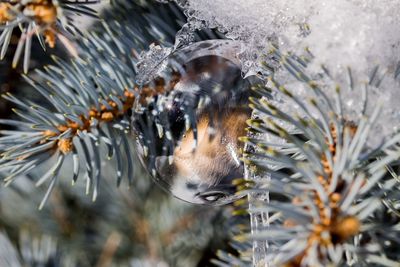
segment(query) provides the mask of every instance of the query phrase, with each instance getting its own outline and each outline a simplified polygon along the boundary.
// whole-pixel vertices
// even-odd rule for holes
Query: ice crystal
[[[151,44],[148,51],[143,51],[140,55],[140,60],[136,66],[138,70],[138,75],[136,78],[136,82],[141,85],[155,78],[166,66],[166,58],[171,54],[172,50],[171,48],[167,48],[159,46],[160,45]]]

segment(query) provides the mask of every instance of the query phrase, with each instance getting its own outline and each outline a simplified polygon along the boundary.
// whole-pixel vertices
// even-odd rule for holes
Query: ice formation
[[[350,66],[359,70],[364,70],[372,65],[378,64],[392,67],[400,58],[400,34],[399,21],[400,2],[396,0],[385,0],[381,1],[369,0],[338,0],[334,1],[308,0],[289,1],[257,0],[188,0],[186,4],[187,13],[191,21],[202,20],[206,21],[210,27],[217,27],[227,32],[230,38],[243,40],[250,44],[266,44],[266,39],[277,38],[281,48],[298,51],[308,47],[316,57],[317,61],[328,65],[332,68],[340,68]]]
[[[349,89],[349,68],[351,73],[351,81],[354,86],[353,90],[344,90],[345,104],[350,113],[358,114],[361,108],[359,99],[363,97],[362,87],[369,82],[375,71],[375,80],[387,76],[382,83],[373,82],[368,88],[371,109],[378,100],[383,103],[384,107],[377,126],[375,130],[377,134],[373,143],[378,143],[382,137],[388,135],[400,125],[400,116],[397,101],[400,95],[400,84],[393,78],[399,72],[398,63],[400,59],[400,2],[396,0],[337,0],[333,1],[309,0],[286,1],[278,0],[187,0],[178,2],[185,8],[188,19],[188,28],[204,27],[217,28],[226,34],[228,38],[243,41],[243,50],[241,55],[244,71],[257,71],[262,55],[268,52],[270,48],[269,43],[273,42],[284,52],[292,52],[302,56],[310,51],[314,58],[307,71],[314,74],[322,73],[321,65],[327,68],[333,77],[334,82],[340,85],[345,89]],[[307,97],[309,91],[304,89],[304,84],[289,80],[287,81],[298,96]]]
[[[138,74],[136,78],[136,82],[140,85],[148,82],[153,79],[161,72],[166,68],[167,58],[171,54],[172,50],[171,48],[162,47],[158,45],[151,44],[148,51],[144,51],[139,55],[140,59],[136,65]]]

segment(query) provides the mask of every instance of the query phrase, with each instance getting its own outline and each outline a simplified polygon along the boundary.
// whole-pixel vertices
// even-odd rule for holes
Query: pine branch
[[[18,27],[21,29],[21,33],[12,63],[12,67],[16,67],[22,54],[24,54],[23,65],[24,73],[28,72],[31,53],[32,38],[35,34],[44,51],[47,44],[50,48],[54,48],[57,39],[64,43],[65,47],[69,50],[71,54],[77,56],[75,49],[69,40],[72,34],[80,34],[79,29],[75,25],[71,15],[84,15],[92,17],[97,17],[96,12],[88,6],[100,2],[97,0],[78,1],[72,0],[64,0],[60,1],[46,0],[35,0],[29,1],[9,0],[0,2],[0,27],[1,31],[0,38],[0,44],[2,47],[0,54],[0,59],[3,59],[7,51],[14,29]]]
[[[49,103],[49,107],[42,103],[38,104],[28,100],[21,100],[10,94],[2,96],[17,105],[19,109],[13,110],[22,120],[1,120],[2,124],[8,125],[17,129],[0,132],[5,136],[0,137],[0,147],[2,154],[0,170],[10,174],[3,180],[7,186],[20,176],[31,171],[43,162],[55,157],[55,164],[37,182],[38,186],[49,181],[49,188],[40,206],[42,208],[56,184],[60,173],[68,158],[72,158],[74,166],[71,175],[74,184],[80,176],[84,176],[87,184],[86,194],[91,193],[94,201],[97,197],[99,184],[101,179],[101,166],[104,161],[114,158],[117,165],[116,178],[118,186],[126,175],[130,184],[133,179],[133,151],[127,140],[132,129],[131,121],[132,109],[137,103],[141,108],[135,108],[135,123],[141,124],[141,130],[153,126],[153,122],[160,123],[165,112],[149,107],[157,102],[156,98],[171,91],[181,75],[170,65],[164,74],[145,85],[137,85],[136,80],[137,75],[136,66],[141,57],[136,51],[140,51],[153,40],[162,36],[162,31],[156,31],[151,16],[137,19],[145,26],[154,30],[144,34],[140,28],[114,21],[108,24],[103,23],[98,30],[90,34],[80,45],[81,57],[68,62],[54,57],[55,65],[45,67],[45,71],[36,70],[37,78],[24,76],[25,80]],[[143,131],[138,138],[151,142],[151,138]],[[99,148],[105,146],[108,155],[101,155]],[[171,139],[164,139],[167,146],[172,150]],[[171,136],[169,127],[164,129],[165,136]],[[121,160],[124,156],[129,160],[125,165]],[[81,166],[85,166],[85,174],[80,174]],[[151,123],[147,125],[143,118],[151,119]],[[154,170],[154,160],[148,168]],[[164,109],[159,104],[157,108]],[[187,122],[193,126],[192,121]]]
[[[50,179],[50,187],[40,207],[44,204],[55,184],[66,157],[73,157],[74,167],[72,176],[73,184],[79,177],[80,164],[86,166],[87,192],[92,191],[94,201],[97,196],[101,173],[101,161],[115,157],[118,159],[117,181],[118,186],[126,172],[132,182],[132,161],[127,161],[127,170],[120,164],[121,153],[125,153],[129,159],[132,153],[126,137],[130,130],[130,113],[136,97],[140,95],[139,88],[129,81],[129,77],[134,77],[132,70],[123,66],[118,74],[114,72],[114,68],[109,68],[109,72],[105,71],[106,66],[88,58],[88,61],[75,60],[71,67],[58,58],[58,66],[48,67],[46,72],[36,71],[46,81],[36,81],[28,77],[24,77],[38,92],[52,104],[52,109],[47,109],[28,101],[24,102],[9,94],[2,96],[19,106],[20,110],[14,110],[25,122],[20,122],[12,120],[4,120],[0,122],[13,126],[19,125],[18,130],[8,131],[2,131],[2,171],[11,170],[11,174],[3,180],[6,185],[10,184],[15,178],[33,169],[40,163],[54,155],[57,159],[55,165],[37,182],[38,186]],[[107,156],[100,156],[99,144],[103,144],[108,148]],[[158,92],[145,88],[140,92],[148,97]],[[94,66],[93,70],[86,67],[89,65]]]
[[[8,94],[3,96],[18,106],[16,120],[2,120],[1,123],[8,124],[12,130],[2,132],[0,150],[7,156],[1,160],[1,170],[9,174],[7,181],[13,190],[18,182],[23,182],[18,192],[23,192],[18,201],[5,197],[9,202],[1,201],[3,207],[13,210],[11,203],[18,203],[18,218],[24,217],[39,232],[53,233],[59,231],[55,236],[61,247],[70,257],[78,255],[79,265],[92,266],[96,263],[110,263],[111,257],[114,265],[121,263],[133,265],[149,262],[167,262],[173,266],[193,266],[202,256],[203,251],[211,242],[219,244],[217,236],[222,230],[214,230],[214,225],[224,228],[215,218],[216,209],[196,208],[181,220],[177,214],[182,214],[188,205],[166,201],[165,196],[146,180],[146,188],[140,182],[137,189],[124,194],[101,179],[118,175],[117,183],[127,176],[134,177],[132,152],[127,151],[130,147],[131,114],[131,109],[136,101],[143,106],[154,103],[154,99],[167,91],[178,77],[168,76],[166,80],[155,79],[151,85],[139,87],[135,84],[136,74],[137,52],[147,48],[149,43],[160,39],[160,45],[173,41],[173,28],[164,34],[168,27],[159,20],[155,20],[156,15],[167,21],[169,8],[161,7],[143,15],[138,11],[137,26],[126,25],[124,21],[105,23],[89,36],[80,49],[81,59],[63,61],[55,58],[56,64],[37,71],[24,79],[33,86],[32,94],[39,93],[44,100],[30,101],[28,96],[24,99]],[[37,203],[38,191],[29,191],[22,174],[27,173],[37,174],[47,167],[46,160],[50,167],[36,184],[51,183],[40,207],[45,210],[38,214],[33,212],[30,203]],[[73,190],[63,184],[56,187],[65,178],[79,179],[85,178],[94,199],[99,190],[107,194],[94,204],[87,203],[87,199],[71,192],[67,195],[64,191]],[[122,242],[116,253],[105,246],[104,261],[96,259],[109,230],[118,228],[117,233],[122,236]],[[6,220],[2,214],[2,221],[7,220],[13,228],[17,219],[12,213]],[[116,171],[107,161],[108,155],[116,160]],[[162,197],[162,208],[157,209],[154,201]],[[130,10],[123,10],[130,19],[135,13]],[[139,175],[135,172],[135,187]],[[27,211],[34,219],[25,215]],[[128,259],[127,255],[136,257]],[[44,206],[47,199],[49,204]],[[179,20],[174,22],[179,25]]]
[[[262,98],[249,98],[255,117],[249,121],[249,136],[241,138],[249,146],[243,158],[255,185],[246,181],[241,193],[249,193],[249,212],[252,219],[252,232],[238,238],[254,240],[254,264],[267,264],[273,266],[318,266],[352,264],[358,263],[369,264],[379,262],[386,266],[399,260],[398,256],[391,254],[387,247],[400,242],[399,238],[392,238],[399,235],[399,217],[392,224],[387,224],[383,216],[394,217],[394,211],[384,207],[385,195],[398,195],[399,189],[397,179],[387,175],[387,167],[399,161],[400,155],[399,145],[400,135],[395,133],[387,137],[374,147],[369,144],[371,132],[379,116],[383,104],[378,102],[373,110],[367,111],[367,95],[362,101],[363,109],[357,120],[348,116],[343,109],[343,90],[338,86],[333,90],[327,92],[326,81],[327,77],[316,80],[307,75],[305,68],[306,62],[294,56],[280,54],[278,50],[273,50],[274,56],[280,59],[283,69],[280,75],[275,74],[268,78],[268,89],[256,89]],[[295,89],[290,89],[277,80],[291,76],[297,79],[295,85],[308,87],[308,98],[299,98]],[[379,83],[370,83],[371,86],[379,86]]]

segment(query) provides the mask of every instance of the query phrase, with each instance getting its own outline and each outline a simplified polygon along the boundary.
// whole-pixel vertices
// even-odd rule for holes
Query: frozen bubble
[[[236,42],[223,40],[213,40],[195,43],[173,53],[162,63],[165,67],[162,72],[149,83],[143,86],[142,93],[152,89],[158,93],[140,102],[133,117],[138,144],[138,149],[141,160],[145,167],[160,185],[180,199],[193,203],[223,204],[235,199],[234,194],[235,188],[232,184],[233,179],[243,177],[243,165],[239,159],[242,145],[237,138],[245,135],[246,120],[250,117],[251,111],[248,105],[248,98],[252,93],[251,86],[258,81],[254,76],[243,78],[237,55],[239,46]]]

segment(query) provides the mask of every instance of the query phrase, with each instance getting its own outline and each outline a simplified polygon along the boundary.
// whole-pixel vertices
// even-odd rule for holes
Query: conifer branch
[[[13,120],[2,120],[1,123],[13,126],[19,125],[18,130],[0,132],[5,136],[0,137],[2,152],[1,171],[11,171],[10,175],[4,179],[5,185],[9,184],[19,176],[33,169],[40,163],[53,155],[57,158],[56,164],[36,183],[40,185],[47,180],[51,181],[49,189],[40,207],[42,207],[52,189],[66,157],[72,157],[74,164],[72,178],[74,184],[79,176],[80,164],[86,166],[86,175],[88,190],[93,191],[93,201],[97,196],[101,173],[101,161],[116,156],[120,162],[122,152],[126,154],[129,159],[132,153],[126,138],[131,129],[130,116],[136,98],[140,97],[143,102],[162,92],[163,88],[172,88],[167,84],[157,87],[158,92],[147,86],[140,88],[126,81],[118,80],[122,77],[132,77],[128,67],[124,73],[119,73],[121,77],[112,76],[116,73],[100,71],[98,67],[96,71],[87,68],[88,65],[95,66],[99,63],[91,60],[75,60],[69,68],[62,59],[55,59],[59,65],[47,67],[45,72],[36,71],[46,81],[37,81],[25,76],[27,82],[52,104],[52,108],[48,109],[34,103],[22,101],[10,94],[2,96],[15,104],[20,108],[13,111],[26,122],[21,123]],[[117,173],[117,180],[118,186],[125,175],[124,167],[119,161]],[[129,180],[132,181],[132,162],[127,162]],[[107,155],[102,157],[99,144],[107,146]]]
[[[98,31],[91,32],[80,44],[80,58],[73,59],[69,62],[54,57],[55,65],[45,67],[44,71],[36,69],[37,78],[23,77],[50,105],[22,100],[8,93],[2,96],[19,107],[13,110],[22,120],[1,120],[0,122],[16,129],[1,131],[0,143],[1,155],[0,170],[9,174],[4,179],[5,186],[11,184],[17,177],[31,171],[43,162],[52,157],[56,158],[55,164],[37,182],[38,186],[49,181],[49,188],[40,206],[42,208],[57,182],[59,173],[70,157],[73,162],[72,181],[73,185],[80,176],[84,176],[87,184],[86,192],[96,199],[101,178],[101,165],[104,160],[115,158],[117,168],[116,175],[117,185],[120,185],[122,178],[127,176],[129,183],[132,183],[134,153],[128,140],[133,127],[137,130],[135,138],[142,140],[149,157],[149,169],[154,170],[155,160],[153,127],[157,127],[159,138],[166,148],[164,152],[168,155],[172,154],[174,142],[171,138],[171,130],[166,120],[167,104],[163,95],[168,95],[180,78],[179,70],[173,64],[167,66],[166,71],[145,85],[136,84],[137,65],[142,56],[137,53],[156,38],[160,38],[170,45],[159,31],[149,32],[143,36],[139,28],[124,25],[114,21],[107,24],[103,23]],[[183,111],[189,114],[186,118],[186,123],[195,129],[194,109],[181,98]],[[151,16],[142,20],[142,27],[154,28]],[[125,165],[121,160],[125,158],[129,161]],[[80,172],[84,165],[85,173]],[[102,153],[104,147],[106,155]]]
[[[342,108],[343,98],[342,90],[338,85],[333,91],[335,95],[329,95],[322,89],[323,79],[315,80],[308,76],[302,61],[290,55],[283,55],[274,49],[275,56],[280,59],[284,75],[294,77],[309,89],[309,99],[297,98],[295,89],[290,89],[278,81],[275,74],[268,78],[267,89],[256,89],[263,98],[250,98],[254,116],[249,122],[249,134],[241,139],[249,146],[243,158],[252,180],[244,182],[244,186],[240,187],[241,193],[249,193],[249,212],[252,219],[252,232],[236,237],[240,240],[254,240],[253,258],[254,264],[267,264],[273,266],[325,266],[331,264],[338,265],[359,263],[370,264],[381,259],[381,264],[398,261],[398,256],[390,253],[387,246],[398,246],[400,240],[392,237],[399,235],[400,218],[395,219],[395,212],[384,206],[386,195],[399,195],[398,181],[387,173],[388,166],[397,163],[400,157],[399,133],[388,136],[375,147],[371,147],[368,142],[373,127],[378,119],[382,106],[379,102],[372,111],[367,112],[365,107],[357,120],[350,120]],[[391,226],[382,221],[382,216],[392,217],[394,222]],[[297,105],[297,110],[284,108]],[[274,99],[279,99],[285,103],[281,104]],[[362,100],[367,103],[368,96]]]
[[[76,49],[68,39],[70,39],[71,34],[81,34],[79,30],[73,23],[72,15],[84,15],[92,17],[97,17],[96,12],[88,6],[101,2],[98,0],[88,0],[84,1],[68,0],[31,0],[27,1],[15,0],[8,0],[0,2],[0,45],[2,46],[0,54],[0,59],[3,59],[7,51],[14,29],[18,27],[21,29],[21,33],[12,63],[13,68],[17,66],[22,54],[24,54],[23,65],[24,73],[28,72],[30,58],[31,54],[32,39],[33,35],[37,37],[42,48],[46,51],[46,45],[51,48],[55,47],[57,38],[62,41],[71,54],[77,56]]]

